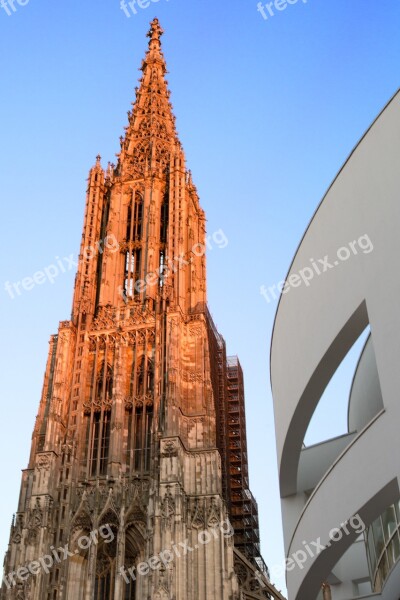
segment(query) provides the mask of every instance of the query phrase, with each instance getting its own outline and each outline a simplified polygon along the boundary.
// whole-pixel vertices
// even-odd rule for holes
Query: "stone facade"
[[[166,69],[160,42],[162,31],[156,18],[149,32],[149,48],[142,64],[142,76],[116,165],[102,169],[100,156],[89,174],[86,207],[78,271],[76,277],[71,320],[60,323],[58,334],[51,337],[41,402],[33,434],[29,466],[23,473],[18,511],[12,526],[0,599],[59,600],[237,600],[245,598],[282,598],[255,565],[234,548],[221,461],[222,434],[216,428],[224,413],[217,382],[218,376],[211,349],[221,343],[206,306],[205,218],[177,136],[165,77]]]

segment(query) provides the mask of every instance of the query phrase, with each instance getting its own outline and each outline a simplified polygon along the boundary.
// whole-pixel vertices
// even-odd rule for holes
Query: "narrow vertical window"
[[[163,288],[164,282],[165,260],[165,259],[163,250],[160,252],[159,263],[159,286]]]
[[[168,203],[168,198],[167,193],[164,197],[161,207],[160,222],[160,243],[165,244],[167,240],[168,215],[169,208]]]
[[[143,201],[141,195],[137,193],[135,199],[134,215],[133,230],[133,235],[132,237],[134,241],[140,241],[142,237],[143,215]]]
[[[137,373],[137,396],[142,396],[144,393],[144,387],[145,365],[145,358],[143,355],[140,359],[138,368]]]
[[[106,475],[108,456],[109,456],[110,434],[110,428],[111,414],[109,410],[103,414],[103,422],[101,442],[100,452],[99,475]]]
[[[146,409],[145,435],[144,444],[144,450],[143,455],[144,463],[143,467],[145,471],[148,471],[150,467],[151,445],[151,436],[153,417],[153,406],[147,406]]]
[[[124,600],[135,600],[135,580],[131,579],[130,579],[128,583],[125,584],[125,589]]]
[[[137,192],[134,199],[132,199],[132,204],[128,205],[127,212],[127,222],[126,237],[127,241],[140,241],[142,237],[143,223],[143,200],[141,195]]]
[[[127,216],[127,223],[126,236],[126,240],[130,240],[131,239],[131,235],[132,217],[132,210],[131,205],[128,205]]]
[[[97,555],[95,586],[93,600],[114,600],[114,585],[113,585],[115,574],[115,558],[111,559],[106,553],[104,548],[100,548]]]
[[[103,362],[98,375],[96,383],[96,402],[103,407],[93,412],[90,444],[89,465],[89,471],[91,476],[102,475],[106,475],[109,452],[111,430],[110,429],[111,414],[110,405],[112,399],[113,377],[112,367]]]
[[[90,471],[91,476],[95,476],[97,471],[97,459],[99,447],[99,442],[101,414],[99,411],[94,414],[93,424],[92,437],[91,444],[92,448],[91,452]]]
[[[126,296],[133,297],[139,293],[136,285],[135,285],[140,278],[141,258],[141,249],[135,250],[128,250],[125,255],[125,264],[124,285],[124,289]]]
[[[147,379],[146,392],[149,393],[153,391],[154,381],[154,365],[153,360],[149,359],[148,358],[147,367]]]
[[[137,407],[135,414],[135,458],[134,462],[135,470],[140,470],[141,466],[142,442],[143,437],[142,435],[143,415],[143,411],[142,407]]]

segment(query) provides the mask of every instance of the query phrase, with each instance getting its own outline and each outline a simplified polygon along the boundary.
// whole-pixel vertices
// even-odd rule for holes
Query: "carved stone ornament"
[[[28,580],[24,582],[18,581],[14,589],[14,592],[12,597],[16,600],[30,600],[31,598],[31,582],[29,578]]]
[[[90,531],[93,529],[92,525],[92,521],[88,513],[82,511],[73,520],[71,528],[71,532],[74,533],[77,531]]]
[[[209,527],[217,527],[220,521],[219,511],[217,505],[217,504],[215,497],[211,498],[210,505],[208,513],[208,519],[207,523]]]
[[[42,511],[39,498],[37,496],[36,501],[34,508],[30,512],[28,523],[28,539],[27,537],[28,544],[35,544],[43,521],[43,511]]]
[[[166,521],[167,523],[171,524],[171,520],[175,513],[175,503],[174,499],[172,495],[170,486],[167,486],[167,490],[162,502],[161,507],[161,513],[162,519]]]
[[[191,523],[192,527],[196,528],[197,529],[204,529],[205,525],[204,510],[198,498],[196,498],[194,503],[194,507],[192,511],[192,516]]]
[[[45,470],[43,471],[48,471],[50,470],[51,462],[51,458],[49,454],[39,454],[37,455],[36,466],[39,471]]]
[[[168,440],[163,443],[162,450],[162,456],[169,457],[177,456],[178,452],[178,447],[175,441],[171,440]]]
[[[15,544],[20,544],[22,539],[23,521],[23,517],[21,514],[17,516],[16,522],[13,533],[12,542]]]

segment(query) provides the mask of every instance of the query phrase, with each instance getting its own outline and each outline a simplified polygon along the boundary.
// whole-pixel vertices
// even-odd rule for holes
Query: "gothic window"
[[[154,364],[152,360],[148,358],[147,369],[147,393],[151,392],[153,391],[154,379]]]
[[[87,415],[87,431],[85,443],[85,455],[87,456],[89,472],[90,476],[102,475],[106,475],[110,441],[110,429],[111,415],[110,404],[112,400],[113,380],[113,372],[112,367],[103,361],[97,375],[95,385],[95,404],[96,408],[86,413]]]
[[[131,236],[132,218],[132,210],[131,205],[128,205],[127,218],[127,222],[126,239],[129,240],[130,240]]]
[[[145,364],[145,358],[143,355],[140,359],[138,368],[137,373],[137,396],[140,396],[144,394],[144,386]]]
[[[153,406],[146,406],[145,427],[145,437],[144,441],[143,462],[143,467],[144,471],[148,471],[150,468],[151,444],[151,435],[153,416]]]
[[[135,580],[131,579],[128,581],[130,582],[125,584],[124,600],[135,600]]]
[[[134,566],[137,561],[137,550],[132,545],[132,543],[128,537],[126,540],[124,563],[126,567],[128,582],[124,581],[124,589],[122,599],[125,600],[136,600],[136,582],[135,578],[130,576],[128,569]]]
[[[111,411],[100,412],[100,411],[93,414],[92,435],[91,446],[90,469],[90,475],[93,476],[106,474],[109,451],[110,439],[110,433]]]
[[[126,296],[131,297],[138,294],[138,287],[139,286],[135,285],[140,278],[141,254],[141,249],[135,250],[127,250],[125,257],[125,266],[124,285],[124,289]]]
[[[141,470],[148,471],[150,467],[151,445],[151,437],[153,418],[153,405],[149,405],[145,407],[140,406],[136,407],[134,418],[135,425],[134,456],[134,466],[135,470]]]
[[[142,437],[143,429],[143,407],[137,407],[135,413],[135,439],[134,458],[135,456],[134,464],[135,470],[140,470],[141,465],[142,443],[143,435]]]
[[[151,393],[153,391],[154,381],[154,363],[152,359],[148,358],[146,363],[145,356],[141,356],[138,362],[137,377],[136,396],[142,396],[147,393]]]
[[[95,589],[94,600],[110,600],[111,596],[110,597],[111,583],[111,575],[110,571],[103,575],[96,577],[95,584]]]
[[[168,199],[167,195],[165,195],[161,206],[160,225],[160,242],[162,243],[166,243],[167,239],[168,216],[169,207],[168,204]]]
[[[96,399],[99,401],[103,400],[103,388],[104,390],[104,397],[106,401],[111,401],[112,397],[113,379],[113,375],[111,366],[107,365],[106,369],[106,373],[104,373],[105,367],[105,363],[103,362],[97,378],[96,387]]]
[[[141,195],[137,192],[134,198],[132,198],[132,203],[128,206],[127,225],[126,239],[129,241],[140,241],[142,236],[143,220],[143,199]]]
[[[133,224],[134,228],[133,235],[133,239],[138,241],[142,238],[143,215],[143,200],[141,196],[137,192],[135,199],[135,205],[134,220]]]
[[[104,545],[100,546],[98,552],[96,562],[96,573],[94,595],[94,600],[114,600],[115,564],[115,557],[114,546],[112,543],[111,548],[108,548]]]
[[[154,386],[154,359],[147,354],[141,354],[133,361],[130,388],[133,399],[132,407],[128,409],[126,414],[127,420],[126,428],[127,446],[128,454],[131,458],[130,466],[132,470],[141,471],[143,470],[148,471],[150,467],[151,437],[153,420],[153,407],[151,397]]]
[[[164,283],[165,263],[165,259],[164,252],[162,251],[160,252],[159,263],[159,284],[160,288],[163,287]]]

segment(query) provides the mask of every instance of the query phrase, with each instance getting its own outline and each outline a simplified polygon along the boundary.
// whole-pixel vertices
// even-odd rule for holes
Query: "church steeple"
[[[157,304],[167,303],[179,306],[184,310],[206,303],[205,260],[205,215],[200,206],[196,189],[186,169],[184,152],[177,135],[168,86],[165,77],[167,70],[160,39],[163,32],[158,19],[154,19],[148,32],[149,46],[141,66],[142,74],[132,111],[128,111],[128,125],[120,139],[121,149],[116,167],[103,172],[99,160],[89,174],[88,204],[83,239],[88,241],[87,231],[92,232],[102,244],[101,250],[91,264],[80,267],[74,302],[74,319],[78,321],[80,307],[84,307],[89,324],[104,305],[121,306],[133,301],[154,310]],[[94,227],[93,210],[97,216]],[[82,245],[81,254],[86,252]],[[106,243],[112,237],[112,244]]]
[[[165,59],[161,49],[161,43],[160,39],[163,32],[158,19],[154,19],[148,32],[149,42],[149,47],[141,67],[143,74],[140,80],[140,87],[136,89],[136,99],[133,105],[133,110],[128,113],[129,124],[126,128],[125,136],[121,138],[121,151],[118,157],[117,173],[123,177],[132,175],[136,177],[144,176],[148,174],[158,174],[169,166],[169,158],[180,154],[181,149],[175,126],[175,117],[172,111],[172,106],[169,100],[170,94],[165,76],[167,72]],[[137,140],[142,141],[138,146]],[[183,154],[180,158],[184,159]]]
[[[6,574],[24,572],[41,557],[55,556],[54,549],[69,548],[68,560],[54,562],[53,569],[34,570],[15,585],[4,578],[0,600],[27,598],[31,600],[188,600],[231,600],[239,597],[239,583],[234,570],[244,575],[253,598],[271,598],[271,588],[265,578],[254,578],[259,549],[255,541],[247,558],[234,549],[227,509],[227,467],[231,468],[233,492],[240,506],[247,507],[251,496],[247,487],[246,468],[237,466],[237,446],[233,446],[232,462],[227,461],[228,425],[238,440],[235,393],[227,398],[226,349],[206,307],[205,218],[190,173],[186,171],[184,154],[176,133],[160,40],[163,31],[155,18],[149,32],[149,47],[142,65],[142,77],[116,166],[110,164],[103,171],[99,155],[89,173],[84,223],[71,320],[60,322],[58,333],[51,340],[41,402],[34,431],[29,466],[23,473],[20,500],[5,562]],[[149,567],[151,560],[167,553],[172,557],[164,566]],[[96,533],[97,543],[82,545],[81,540],[91,540]],[[175,552],[188,544],[193,553]],[[227,422],[226,407],[230,402],[232,414]],[[236,532],[244,538],[243,527],[240,521]]]

